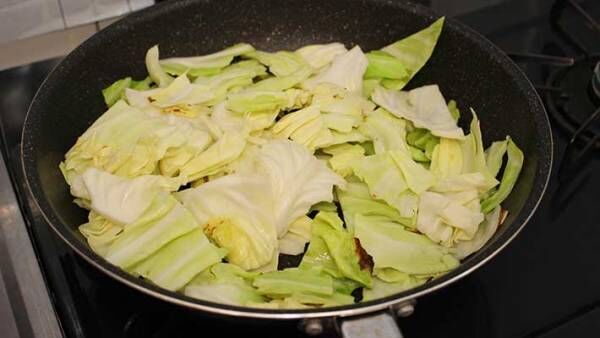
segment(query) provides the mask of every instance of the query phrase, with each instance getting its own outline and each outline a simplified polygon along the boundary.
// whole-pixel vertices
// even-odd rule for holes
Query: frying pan
[[[51,73],[40,88],[31,105],[24,125],[22,143],[22,162],[29,188],[48,223],[60,237],[88,262],[123,283],[158,298],[187,307],[219,315],[277,320],[286,319],[302,319],[308,333],[318,333],[325,319],[341,318],[341,331],[348,336],[354,336],[368,325],[379,328],[387,336],[400,335],[388,313],[407,314],[414,299],[458,280],[488,261],[512,240],[531,217],[543,194],[549,177],[552,160],[552,139],[548,119],[538,96],[527,78],[505,54],[479,34],[451,19],[447,19],[435,51],[427,64],[410,83],[410,87],[437,83],[446,97],[455,99],[464,112],[471,106],[478,112],[486,144],[510,134],[525,153],[525,161],[521,175],[513,191],[503,205],[510,213],[504,224],[482,249],[466,259],[453,271],[416,288],[373,301],[344,306],[301,310],[255,309],[212,303],[165,290],[128,274],[108,263],[90,249],[76,227],[86,221],[86,213],[73,203],[67,186],[58,168],[58,164],[79,136],[106,110],[100,90],[117,79],[127,76],[142,78],[146,76],[144,56],[148,48],[158,43],[163,57],[207,54],[239,42],[247,42],[262,50],[292,50],[307,44],[340,41],[349,46],[358,44],[365,50],[377,49],[425,27],[439,16],[422,6],[399,2],[369,0],[353,1],[204,0],[162,3],[126,17],[90,38],[65,58]],[[467,125],[467,116],[462,116],[461,125]]]

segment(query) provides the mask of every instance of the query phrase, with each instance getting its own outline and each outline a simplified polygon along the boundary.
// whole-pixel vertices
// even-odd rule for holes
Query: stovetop
[[[574,132],[552,117],[555,162],[549,186],[536,214],[515,240],[486,265],[458,282],[430,295],[419,298],[414,315],[398,320],[404,335],[410,337],[596,337],[600,331],[600,262],[597,257],[600,246],[600,160],[597,144],[593,144],[585,157],[576,157],[578,170],[563,171],[559,181],[558,172],[565,152]],[[51,60],[0,72],[0,125],[2,133],[2,151],[63,333],[68,337],[190,337],[216,333],[220,336],[303,337],[295,322],[247,322],[231,321],[188,310],[150,297],[129,288],[102,274],[80,258],[55,235],[39,214],[25,188],[19,157],[20,132],[27,107],[43,79],[59,60]],[[560,67],[580,59],[586,54],[600,53],[600,48],[580,48],[576,45],[600,46],[600,33],[594,36],[594,26],[581,17],[576,8],[568,4],[557,14],[550,1],[493,1],[477,10],[461,15],[458,19],[482,33],[514,57],[539,90],[540,95],[549,100],[563,99],[560,89],[545,80]],[[580,151],[597,129],[596,120],[570,148],[570,153]],[[600,18],[600,2],[593,0],[576,2],[593,18]],[[564,39],[553,19],[562,14],[560,23],[579,40],[574,44]],[[537,57],[531,53],[557,56],[558,58]],[[457,6],[474,1],[456,1]],[[574,120],[576,128],[584,121]],[[431,1],[435,10],[437,1]]]

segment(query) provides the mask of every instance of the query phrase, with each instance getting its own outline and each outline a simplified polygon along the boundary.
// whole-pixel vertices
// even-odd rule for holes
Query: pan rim
[[[47,223],[60,238],[83,259],[112,278],[136,290],[162,300],[184,307],[216,314],[237,317],[285,320],[311,318],[356,316],[384,310],[398,304],[402,304],[445,287],[463,278],[482,266],[503,250],[520,232],[535,213],[546,191],[551,175],[554,157],[553,151],[554,147],[552,131],[546,111],[539,96],[530,81],[519,67],[500,49],[482,35],[452,18],[446,18],[446,24],[461,31],[465,37],[469,36],[484,45],[486,50],[495,52],[497,57],[510,65],[513,75],[525,85],[528,94],[538,107],[543,118],[543,126],[537,126],[548,138],[547,146],[541,153],[540,163],[536,169],[533,187],[541,183],[542,188],[538,190],[532,188],[523,208],[517,215],[516,221],[521,218],[520,224],[511,224],[514,228],[507,238],[498,237],[487,250],[492,250],[468,267],[463,261],[459,267],[427,284],[379,299],[357,304],[316,309],[285,310],[279,309],[263,309],[228,305],[197,299],[161,288],[130,275],[109,263],[89,249],[79,245],[79,241],[66,237],[48,214],[52,210],[45,210],[36,197],[33,198],[36,206]],[[46,83],[63,63],[64,59],[49,73],[38,89],[27,111],[21,136],[20,157],[26,187],[31,196],[36,196],[30,181],[37,179],[27,172],[25,158],[25,141],[31,112],[40,92],[43,91]],[[142,16],[149,12],[158,12],[162,9],[179,5],[174,2],[166,2],[133,14],[112,24],[113,28],[119,24]],[[394,3],[389,5],[411,10],[416,14],[428,17],[438,17],[431,9],[413,3]],[[99,35],[95,34],[79,46],[76,50]],[[524,208],[533,201],[531,207],[528,211]],[[185,5],[194,1],[187,1]]]

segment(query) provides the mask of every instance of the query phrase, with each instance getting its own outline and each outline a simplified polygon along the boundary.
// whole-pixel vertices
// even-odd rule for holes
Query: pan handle
[[[339,328],[341,337],[346,338],[404,338],[392,314],[388,311],[375,314],[362,317],[353,317],[340,319]]]
[[[300,329],[310,336],[319,336],[327,330],[331,330],[335,331],[343,338],[404,338],[396,321],[396,317],[409,317],[414,311],[414,307],[416,303],[415,298],[407,301],[393,305],[386,310],[382,310],[365,315],[331,318],[312,318],[302,320],[299,325]]]

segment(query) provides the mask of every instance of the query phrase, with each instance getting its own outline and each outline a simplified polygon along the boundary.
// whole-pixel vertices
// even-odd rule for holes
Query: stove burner
[[[559,69],[550,75],[545,86],[558,89],[553,91],[546,91],[544,97],[548,113],[555,123],[574,137],[577,137],[586,144],[590,143],[600,132],[600,121],[594,123],[593,119],[588,122],[599,105],[600,73],[600,53],[576,61],[572,66]],[[600,143],[597,139],[591,146],[596,149],[600,149]],[[584,130],[579,130],[584,124],[588,128]],[[575,135],[579,131],[580,135]]]

